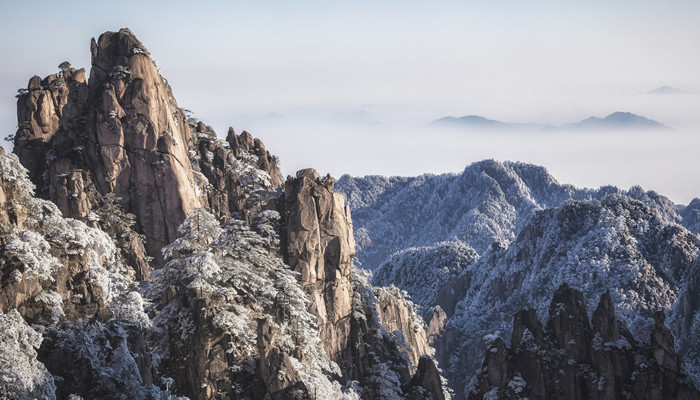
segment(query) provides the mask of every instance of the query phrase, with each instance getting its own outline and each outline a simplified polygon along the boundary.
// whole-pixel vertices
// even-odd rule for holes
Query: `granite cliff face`
[[[116,32],[107,32],[91,43],[92,64],[89,80],[85,79],[85,71],[67,68],[42,80],[36,76],[31,79],[26,92],[18,97],[18,131],[15,137],[15,152],[28,170],[39,195],[56,203],[65,216],[85,220],[104,203],[104,196],[110,194],[126,212],[137,216],[134,231],[144,234],[147,253],[161,262],[160,248],[177,238],[177,228],[191,210],[202,205],[223,220],[233,213],[248,214],[257,206],[249,204],[259,196],[256,190],[275,188],[282,184],[276,157],[267,152],[263,143],[246,132],[237,136],[231,129],[226,141],[218,139],[211,128],[185,114],[178,106],[167,82],[160,74],[147,49],[127,28]]]
[[[303,170],[283,184],[277,158],[267,151],[263,142],[244,131],[238,136],[231,128],[225,140],[219,139],[213,129],[180,109],[145,48],[128,29],[105,33],[91,43],[92,67],[87,81],[84,71],[67,67],[43,80],[35,76],[18,99],[18,129],[13,156],[0,154],[0,244],[1,248],[0,323],[5,332],[1,354],[11,358],[2,366],[21,365],[21,373],[0,366],[0,395],[13,397],[149,399],[182,396],[194,399],[383,398],[445,398],[445,386],[433,360],[420,357],[430,352],[421,320],[405,296],[369,285],[362,272],[352,268],[354,244],[350,214],[342,195],[334,193],[332,177],[321,179],[313,169]]]
[[[339,359],[343,350],[347,348],[352,310],[351,260],[354,255],[354,243],[349,208],[345,205],[343,196],[333,192],[334,180],[329,176],[321,180],[316,171],[308,169],[299,171],[296,179],[288,179],[285,184],[286,248],[285,262],[300,275],[300,283],[311,300],[311,310],[317,317],[320,335],[328,353],[331,357]]]
[[[700,395],[683,373],[683,363],[676,349],[673,337],[664,324],[664,312],[659,310],[654,317],[655,324],[648,343],[639,343],[617,319],[609,291],[602,295],[590,322],[582,294],[564,284],[556,291],[549,307],[549,315],[545,328],[540,323],[534,309],[519,311],[514,317],[510,348],[498,337],[491,337],[482,366],[470,389],[469,399],[516,399],[527,398],[550,399],[699,399]]]
[[[321,178],[314,169],[298,170],[296,179],[289,177],[285,183],[284,202],[285,229],[282,241],[286,262],[299,276],[300,285],[311,301],[309,311],[315,316],[322,345],[332,360],[338,363],[344,376],[374,388],[375,395],[363,394],[364,398],[380,398],[385,385],[375,381],[388,362],[401,369],[397,376],[399,386],[407,385],[411,375],[416,371],[421,356],[430,353],[422,321],[415,313],[412,304],[401,296],[381,288],[374,288],[356,278],[353,283],[353,274],[358,272],[352,268],[354,245],[350,212],[343,196],[334,192],[334,179],[329,176]]]
[[[65,216],[84,219],[98,206],[102,195],[112,193],[120,199],[123,207],[138,217],[138,228],[146,237],[146,246],[151,256],[159,257],[160,248],[175,239],[177,228],[191,210],[198,205],[188,161],[188,149],[192,141],[188,126],[167,82],[158,72],[146,49],[130,31],[124,29],[117,33],[107,32],[91,43],[92,65],[89,80],[85,80],[85,70],[66,69],[42,80],[37,77],[31,79],[26,93],[18,99],[18,117],[20,129],[15,138],[15,152],[28,170],[41,195],[56,203]]]

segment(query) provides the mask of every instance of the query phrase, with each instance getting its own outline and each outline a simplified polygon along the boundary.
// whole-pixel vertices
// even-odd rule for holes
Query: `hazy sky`
[[[89,67],[89,41],[104,31],[128,27],[147,45],[173,89],[178,102],[224,135],[229,124],[239,132],[244,129],[261,138],[272,152],[280,155],[285,174],[310,165],[333,175],[398,174],[457,172],[470,163],[485,158],[519,160],[545,165],[559,181],[582,186],[619,185],[622,189],[638,183],[685,204],[700,193],[700,1],[398,1],[310,2],[264,1],[169,2],[123,1],[114,4],[91,1],[0,1],[0,138],[16,130],[15,93],[34,73],[43,76],[57,71],[57,64],[67,59],[76,67]],[[503,121],[560,124],[608,114],[624,110],[655,119],[676,129],[668,134],[525,135],[444,133],[425,128],[426,123],[443,116],[476,114]],[[644,94],[665,84],[691,92],[683,95],[655,96]]]

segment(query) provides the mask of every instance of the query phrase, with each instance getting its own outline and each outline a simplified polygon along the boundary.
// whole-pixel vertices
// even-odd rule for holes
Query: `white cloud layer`
[[[462,170],[467,163],[485,158],[508,159],[544,164],[560,181],[585,186],[642,184],[685,204],[700,194],[700,141],[700,92],[699,3],[695,1],[658,2],[654,1],[525,2],[499,1],[390,2],[236,2],[210,1],[203,5],[182,1],[163,3],[126,1],[109,8],[91,1],[57,2],[0,2],[0,138],[12,132],[16,125],[14,94],[34,73],[43,76],[56,71],[58,63],[67,60],[77,67],[89,67],[89,38],[127,25],[152,51],[181,106],[191,109],[223,135],[228,125],[247,130],[262,138],[272,152],[280,154],[286,174],[306,165],[335,174],[413,174]],[[533,122],[556,125],[581,120],[593,115],[601,117],[616,111],[629,111],[675,127],[674,133],[633,135],[561,135],[543,134],[518,136],[488,133],[464,135],[433,132],[425,128],[426,123],[444,116],[481,115],[506,122]],[[666,84],[692,93],[680,95],[654,96],[644,94]]]

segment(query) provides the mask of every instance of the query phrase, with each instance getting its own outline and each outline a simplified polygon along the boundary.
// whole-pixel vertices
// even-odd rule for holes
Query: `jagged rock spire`
[[[511,349],[499,338],[494,339],[487,349],[482,369],[469,393],[469,399],[493,398],[504,399],[528,398],[551,399],[624,399],[628,398],[647,399],[700,399],[700,392],[691,385],[682,371],[682,361],[676,352],[672,336],[665,326],[663,311],[655,314],[656,325],[651,335],[651,345],[638,344],[627,330],[617,321],[609,290],[602,294],[592,319],[593,325],[589,325],[583,294],[563,283],[554,295],[550,306],[546,332],[541,330],[534,310],[517,312],[514,322]]]

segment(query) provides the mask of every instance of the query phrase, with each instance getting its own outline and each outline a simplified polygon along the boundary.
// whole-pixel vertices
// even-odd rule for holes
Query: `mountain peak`
[[[629,112],[616,111],[603,118],[592,116],[577,123],[571,124],[567,126],[568,128],[599,129],[668,129],[668,127],[654,120]]]
[[[482,116],[476,115],[468,115],[460,117],[447,116],[431,122],[431,125],[452,126],[465,126],[470,125],[481,126],[485,126],[504,125],[504,123],[502,122],[486,118]]]
[[[447,116],[431,122],[428,126],[434,126],[444,128],[455,128],[469,130],[474,129],[497,130],[534,130],[542,127],[541,125],[530,123],[511,123],[494,120],[478,115],[467,115],[460,117]]]
[[[650,91],[646,94],[678,94],[685,93],[683,90],[665,85],[658,88]]]

